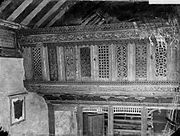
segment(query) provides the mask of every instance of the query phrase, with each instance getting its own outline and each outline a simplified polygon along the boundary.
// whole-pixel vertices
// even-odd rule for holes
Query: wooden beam
[[[147,134],[147,118],[148,112],[146,108],[147,107],[142,106],[144,107],[141,109],[141,136],[146,136]]]
[[[43,19],[41,19],[35,24],[34,28],[37,27],[38,27],[49,17],[57,10],[58,10],[59,7],[63,5],[66,1],[67,0],[60,0],[51,8],[52,9],[48,11],[42,18]]]
[[[78,136],[83,136],[83,110],[81,106],[77,106],[77,125],[78,129],[77,127],[78,131],[77,134],[78,132]]]
[[[74,4],[67,6],[63,9],[50,21],[47,26],[48,27],[52,26],[55,22],[63,16],[70,7],[74,5]]]
[[[113,121],[114,117],[113,112],[113,106],[109,106],[108,111],[108,136],[113,136],[113,124],[114,126]]]
[[[12,14],[6,19],[9,21],[13,21],[27,8],[25,7],[29,7],[27,6],[33,2],[33,0],[25,0]]]
[[[12,0],[7,0],[3,2],[2,3],[0,7],[0,13],[10,4]]]
[[[31,20],[45,7],[51,0],[43,0],[28,16],[26,16],[26,18],[19,24],[28,25]]]

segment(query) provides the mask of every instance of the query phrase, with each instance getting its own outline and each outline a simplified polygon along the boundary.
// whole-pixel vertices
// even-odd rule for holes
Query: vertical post
[[[134,43],[132,44],[128,44],[128,80],[130,81],[134,81],[135,79],[135,69],[136,71],[135,66],[135,44]]]
[[[147,79],[149,80],[153,80],[153,76],[152,67],[152,63],[153,59],[152,54],[152,48],[150,44],[148,44],[147,47]]]
[[[60,81],[64,81],[65,79],[65,74],[64,59],[64,54],[63,47],[61,46],[57,46],[57,58],[58,72],[58,80]]]
[[[97,45],[91,45],[91,68],[92,80],[98,80],[98,49]]]
[[[78,136],[83,136],[83,108],[81,106],[77,106],[77,118],[78,132]]]
[[[113,110],[113,106],[109,106],[108,113],[108,136],[113,136],[113,118],[114,114],[113,116],[114,111]]]
[[[115,81],[116,79],[116,73],[117,75],[116,66],[116,58],[115,45],[113,44],[111,44],[110,49],[111,59],[110,57],[111,63],[110,64],[111,68],[111,72],[110,70],[111,75],[112,79],[111,77],[112,81]]]
[[[47,106],[48,104],[48,115],[49,129],[49,136],[55,135],[55,119],[54,110],[54,106],[52,104],[48,103]]]
[[[76,80],[81,80],[81,74],[80,61],[80,49],[76,44],[75,48],[76,52],[75,50],[76,54]]]
[[[41,51],[42,49],[41,53],[42,63],[42,74],[43,80],[48,81],[50,80],[49,71],[48,56],[48,51],[47,47],[41,46]]]
[[[27,80],[31,80],[33,77],[33,73],[32,62],[32,58],[31,54],[32,56],[31,47],[24,47],[23,50],[23,60],[25,72],[25,79]]]
[[[171,46],[167,46],[167,79],[170,80],[172,79],[172,75],[171,77],[172,73],[173,66],[172,57],[172,47]]]
[[[148,112],[146,108],[147,107],[143,107],[141,110],[141,136],[146,136],[147,134],[147,118]]]

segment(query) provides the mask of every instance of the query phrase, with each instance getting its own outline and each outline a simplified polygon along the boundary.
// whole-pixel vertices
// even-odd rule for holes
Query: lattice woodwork
[[[36,80],[41,80],[42,78],[42,67],[41,52],[41,47],[37,46],[38,47],[32,47],[31,52],[32,50],[32,57],[33,71],[33,79]]]
[[[93,112],[102,113],[108,113],[108,107],[84,107],[83,110],[83,112],[92,112],[95,113]]]
[[[136,43],[136,56],[135,54],[136,60],[136,79],[147,79],[147,44],[143,43],[145,44],[140,43]]]
[[[48,53],[49,67],[50,80],[53,81],[57,81],[58,79],[58,72],[57,59],[57,55],[56,46],[48,46]]]
[[[128,56],[127,51],[128,51],[127,46],[126,44],[122,45],[117,45],[116,48],[116,61],[117,73],[117,77],[122,80],[125,79],[127,79],[128,66],[127,63]]]
[[[137,114],[141,114],[141,108],[135,107],[129,107],[121,106],[118,106],[114,107],[114,113],[130,113],[135,114],[136,113]]]
[[[82,47],[84,48],[80,48],[80,58],[81,72],[81,77],[91,77],[91,65],[90,52],[90,48],[88,47]]]
[[[65,48],[64,46],[65,61],[65,68],[66,72],[65,73],[66,75],[66,79],[69,80],[75,80],[76,76],[76,62],[75,47],[73,46],[66,46]]]
[[[156,71],[155,71],[156,73],[154,74],[158,77],[166,77],[167,75],[167,48],[164,42],[159,41],[156,45],[155,48],[155,67]]]
[[[107,45],[99,45],[98,47],[98,51],[99,65],[98,63],[99,67],[99,78],[100,78],[104,79],[109,78],[110,74],[110,68],[109,64],[110,66],[109,61],[109,46]]]

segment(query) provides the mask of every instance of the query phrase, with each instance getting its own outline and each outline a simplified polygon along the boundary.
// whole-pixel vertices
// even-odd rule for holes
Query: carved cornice
[[[27,83],[26,81],[25,86],[29,92],[36,92],[46,94],[61,94],[65,93],[74,94],[91,94],[105,96],[113,96],[118,95],[116,96],[123,95],[138,97],[145,97],[150,96],[155,97],[164,96],[162,97],[170,96],[174,96],[175,94],[179,94],[179,84],[175,82],[143,82],[137,83],[139,82],[125,83],[126,82],[120,83],[116,82],[110,83],[101,83],[103,82],[95,83],[90,82],[88,83],[75,83],[77,82],[71,83]]]
[[[19,37],[19,43],[24,46],[25,45],[36,44],[41,42],[42,43],[61,43],[82,42],[94,42],[105,41],[118,40],[133,39],[131,40],[137,39],[141,39],[148,38],[150,34],[151,35],[152,31],[156,31],[158,29],[162,29],[160,30],[167,34],[165,35],[173,35],[174,33],[174,28],[170,25],[168,25],[164,23],[150,23],[147,25],[142,24],[134,25],[134,23],[122,23],[118,24],[111,24],[99,26],[89,26],[85,27],[77,26],[71,26],[58,28],[54,28],[30,30],[21,31],[20,33],[21,33]]]

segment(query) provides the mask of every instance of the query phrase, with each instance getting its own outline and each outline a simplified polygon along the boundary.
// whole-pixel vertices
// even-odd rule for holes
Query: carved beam
[[[14,29],[21,29],[22,28],[27,29],[29,28],[25,26],[20,24],[9,21],[1,19],[0,20],[0,26],[8,27]]]
[[[28,16],[26,16],[26,18],[19,24],[28,25],[29,23],[41,10],[42,9],[52,0],[43,0]]]
[[[59,7],[63,5],[66,1],[67,0],[60,0],[51,8],[52,9],[48,11],[42,18],[43,19],[41,19],[35,24],[34,28],[38,27],[50,16],[57,10],[58,10]]]
[[[9,21],[14,21],[26,8],[27,7],[34,1],[32,0],[25,0],[12,14],[6,19]]]

